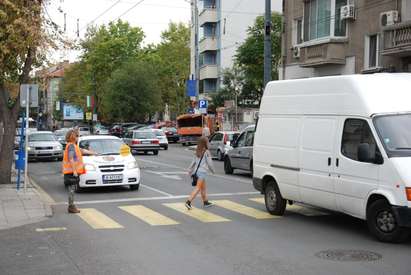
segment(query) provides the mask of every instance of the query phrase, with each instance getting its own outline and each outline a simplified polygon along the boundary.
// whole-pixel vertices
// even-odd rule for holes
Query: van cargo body
[[[343,213],[366,220],[371,233],[381,241],[396,242],[404,240],[410,232],[411,218],[411,73],[393,74],[352,75],[269,82],[262,99],[254,145],[254,172],[253,181],[254,187],[265,195],[266,208],[272,214],[283,215],[287,200],[304,203]]]

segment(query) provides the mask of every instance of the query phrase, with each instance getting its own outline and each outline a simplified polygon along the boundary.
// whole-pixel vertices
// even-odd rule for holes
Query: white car
[[[81,188],[129,185],[131,190],[138,190],[139,188],[141,178],[140,169],[135,159],[131,153],[126,155],[120,155],[121,147],[125,145],[121,139],[113,136],[102,136],[86,136],[80,137],[78,143],[80,148],[87,149],[95,152],[98,155],[83,155],[83,161],[85,165],[86,173],[80,176],[80,182],[74,189],[80,192]]]
[[[152,129],[153,133],[155,134],[157,139],[159,140],[160,146],[162,148],[165,150],[168,150],[168,140],[166,135],[163,130],[159,129]]]
[[[87,127],[81,126],[83,127],[79,127],[79,132],[80,136],[84,136],[91,135],[91,132],[89,127]]]

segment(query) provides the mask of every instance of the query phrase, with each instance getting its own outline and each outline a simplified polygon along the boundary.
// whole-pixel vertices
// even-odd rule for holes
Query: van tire
[[[224,160],[224,156],[220,150],[217,150],[217,158],[219,161],[223,161]]]
[[[232,168],[230,160],[228,156],[226,156],[224,160],[224,170],[225,174],[233,174],[234,169]]]
[[[407,228],[400,227],[396,219],[396,216],[390,204],[384,199],[379,199],[370,204],[367,210],[367,222],[369,230],[378,240],[382,242],[386,242],[397,243],[405,241],[409,235]]]
[[[277,185],[272,181],[271,181],[269,182],[268,182],[265,188],[264,193],[265,205],[268,212],[272,215],[282,216],[285,212],[286,206],[287,201],[283,198],[279,190]]]

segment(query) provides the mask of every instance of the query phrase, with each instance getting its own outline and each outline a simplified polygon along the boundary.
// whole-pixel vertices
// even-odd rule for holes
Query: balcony
[[[208,7],[202,10],[202,11],[199,15],[199,25],[200,27],[204,25],[206,23],[217,23],[218,21],[217,11],[215,7]]]
[[[214,79],[218,78],[218,72],[217,65],[204,64],[200,69],[200,80],[209,79]]]
[[[199,45],[199,52],[201,53],[207,51],[216,51],[217,49],[217,40],[215,36],[210,36],[212,37],[204,37],[204,38],[200,40]]]
[[[331,39],[323,43],[317,44],[310,44],[302,45],[300,51],[300,61],[302,67],[316,67],[324,65],[329,65],[333,64],[344,65],[345,63],[345,57],[346,45],[345,40],[335,40]]]
[[[405,21],[407,22],[400,23],[387,27],[383,29],[383,46],[382,55],[387,55],[400,56],[411,55],[411,21]]]

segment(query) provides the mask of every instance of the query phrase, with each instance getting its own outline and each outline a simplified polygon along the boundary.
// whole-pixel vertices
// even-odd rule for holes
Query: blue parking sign
[[[208,106],[208,101],[206,100],[199,100],[198,106],[200,109],[205,108],[209,107]]]

